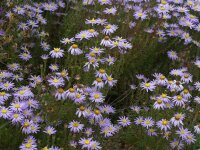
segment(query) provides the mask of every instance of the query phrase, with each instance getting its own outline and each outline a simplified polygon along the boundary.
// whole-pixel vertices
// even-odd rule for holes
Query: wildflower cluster
[[[181,0],[158,0],[154,3],[144,0],[118,0],[114,1],[110,0],[89,0],[66,2],[59,0],[35,3],[30,1],[24,2],[23,4],[9,0],[6,0],[4,6],[10,11],[4,11],[0,14],[5,19],[1,24],[3,29],[0,33],[0,39],[6,58],[1,62],[0,77],[0,117],[18,128],[20,127],[22,133],[26,136],[19,148],[23,150],[33,150],[37,149],[52,150],[58,150],[64,148],[69,149],[69,148],[94,150],[103,149],[105,145],[104,140],[115,135],[121,128],[125,128],[132,125],[131,117],[126,117],[121,112],[116,121],[110,117],[117,111],[112,105],[107,102],[106,97],[109,90],[115,86],[123,65],[126,61],[125,56],[133,51],[136,42],[134,37],[143,26],[142,32],[149,33],[150,37],[157,38],[158,42],[163,43],[174,38],[176,43],[187,45],[192,44],[199,47],[198,37],[191,31],[200,32],[199,18],[194,14],[200,12],[200,5],[194,0],[183,1]],[[200,82],[193,82],[193,75],[189,73],[188,68],[184,68],[171,70],[169,78],[160,73],[153,74],[154,78],[152,81],[141,74],[135,75],[141,82],[138,87],[131,85],[131,89],[141,89],[152,94],[145,103],[147,107],[137,106],[131,106],[132,111],[137,113],[134,124],[143,127],[149,136],[161,136],[170,140],[170,146],[173,148],[182,149],[185,144],[193,144],[196,140],[195,134],[200,134],[200,127],[198,124],[198,107],[195,107],[200,103],[200,99],[197,92],[200,90]],[[57,35],[56,31],[48,30],[48,26],[58,27],[62,28],[64,16],[69,14],[65,12],[67,9],[88,12],[89,15],[85,16],[84,21],[80,28],[73,33]],[[178,52],[171,50],[166,54],[173,61],[179,60]],[[57,134],[64,137],[64,144],[59,145],[59,141],[55,142]],[[147,114],[153,111],[158,111],[160,116],[154,117]],[[41,142],[43,136],[36,138],[36,134],[47,136],[46,141]],[[198,58],[194,63],[199,68],[200,62]],[[144,22],[148,22],[148,27],[140,25]],[[118,19],[122,16],[128,16],[124,20]],[[77,10],[76,6],[80,6],[80,10]],[[120,31],[125,28],[124,32]],[[192,123],[190,118],[193,118]]]

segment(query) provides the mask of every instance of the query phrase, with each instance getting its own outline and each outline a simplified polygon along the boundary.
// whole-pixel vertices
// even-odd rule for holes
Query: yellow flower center
[[[98,82],[102,82],[102,79],[100,78],[96,78],[97,83]]]
[[[66,72],[64,71],[62,71],[61,74],[62,77],[65,77],[66,76]]]
[[[104,72],[105,74],[105,70],[103,69],[99,69],[99,72],[103,74]]]
[[[13,116],[14,118],[18,118],[19,116],[19,114],[14,114]]]
[[[179,114],[175,116],[175,119],[178,120],[180,119],[182,115],[180,114]]]
[[[90,53],[91,58],[92,57],[95,57],[97,55],[94,53]]]
[[[91,144],[90,143],[90,140],[85,140],[84,144],[85,143],[87,145]]]
[[[162,104],[162,100],[160,99],[158,99],[157,102],[158,104]]]
[[[122,122],[125,123],[128,121],[125,119],[123,119]]]
[[[188,78],[189,76],[189,74],[185,74],[184,77],[184,78]]]
[[[60,81],[58,79],[54,79],[53,81],[54,83],[58,83]]]
[[[162,125],[167,125],[168,123],[168,121],[167,120],[163,120],[162,123]]]
[[[145,123],[148,125],[151,123],[148,119]]]
[[[73,127],[78,127],[79,125],[79,123],[78,122],[74,122],[73,125]]]
[[[90,33],[94,33],[96,31],[94,29],[90,29],[88,30]]]
[[[164,5],[168,3],[167,2],[163,0],[160,2]]]
[[[109,81],[112,81],[113,79],[113,78],[109,76],[110,77],[107,77],[108,82]]]
[[[100,95],[98,94],[94,94],[94,98],[96,99],[100,98]]]
[[[5,83],[4,86],[7,87],[10,85],[7,83]]]
[[[75,89],[74,88],[70,88],[69,90],[71,93],[75,92]]]
[[[104,38],[105,40],[109,40],[110,39],[109,36],[105,36]]]
[[[94,112],[97,116],[98,115],[101,113],[100,110],[95,109]]]
[[[63,88],[59,88],[58,90],[59,91],[57,92],[62,94],[64,91],[64,89]]]
[[[54,52],[59,52],[60,50],[60,48],[54,48]]]
[[[24,91],[20,91],[19,93],[20,95],[24,95],[26,93]]]
[[[154,129],[151,129],[149,130],[151,133],[155,131]]]
[[[177,98],[177,100],[182,100],[182,96],[178,95]]]
[[[6,93],[4,92],[0,92],[0,96],[5,96]]]
[[[149,83],[145,83],[146,88],[147,87],[150,87],[152,85]]]
[[[81,94],[76,94],[76,98],[81,98]]]
[[[29,143],[28,143],[24,146],[29,149],[31,148],[31,144]]]
[[[44,147],[43,150],[49,150],[48,147]]]
[[[26,128],[30,125],[29,122],[25,122],[23,126]]]
[[[19,107],[20,109],[20,104],[15,104],[14,107],[18,109]]]
[[[165,76],[161,75],[163,76],[160,76],[160,79],[163,80],[165,79]]]
[[[83,107],[82,105],[79,109],[82,111],[86,110],[85,109],[84,105]]]
[[[111,27],[112,26],[108,25],[104,28],[109,29],[111,29]]]
[[[138,13],[138,16],[141,17],[144,15],[142,13]]]
[[[189,90],[188,89],[184,89],[183,93],[184,91],[184,94],[188,94],[189,92]]]
[[[77,47],[78,49],[78,45],[74,44],[73,43],[72,48],[76,49]]]
[[[2,114],[6,114],[7,112],[7,110],[5,109],[3,109],[1,110]]]
[[[89,21],[94,22],[97,20],[93,19]]]
[[[29,55],[26,53],[24,53],[23,56],[26,57]]]
[[[162,93],[162,98],[166,98],[167,96],[167,94]]]

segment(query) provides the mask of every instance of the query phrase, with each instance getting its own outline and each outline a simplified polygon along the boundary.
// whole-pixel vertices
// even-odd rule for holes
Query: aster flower
[[[62,88],[58,88],[55,94],[55,98],[57,98],[59,100],[64,100],[66,97],[66,91]]]
[[[83,105],[81,106],[78,108],[77,109],[76,114],[80,119],[81,116],[86,117],[88,115],[87,110]]]
[[[66,92],[66,98],[74,99],[73,98],[75,97],[76,93],[76,92],[74,88],[69,88]]]
[[[98,20],[93,18],[94,19],[86,19],[85,25],[86,24],[91,24],[92,26],[99,23],[99,21]]]
[[[61,41],[61,43],[65,45],[68,44],[74,43],[75,39],[73,38],[63,38]]]
[[[187,138],[187,134],[188,136],[191,132],[186,128],[185,129],[182,127],[180,127],[179,130],[176,131],[176,134],[180,136],[182,139],[186,139]]]
[[[77,47],[79,46],[75,44],[74,44],[69,48],[68,52],[69,52],[73,55],[79,55],[83,53],[83,51]]]
[[[95,120],[97,121],[101,120],[103,116],[102,115],[100,110],[98,109],[93,109],[95,110],[91,113],[90,117]]]
[[[22,15],[24,15],[25,11],[25,9],[23,7],[17,6],[12,10],[16,13]]]
[[[73,120],[73,121],[69,123],[68,128],[69,128],[71,132],[76,133],[80,132],[80,130],[81,132],[84,126],[83,124],[80,124],[80,122],[76,121]]]
[[[27,106],[24,102],[23,102],[18,101],[11,103],[10,108],[10,109],[15,112],[20,112],[28,107]]]
[[[82,138],[79,140],[79,144],[82,145],[82,149],[87,148],[87,149],[91,149],[91,144],[92,138],[86,138],[88,139],[84,138]]]
[[[181,76],[181,81],[185,83],[189,83],[192,82],[192,75],[189,73],[183,73]]]
[[[62,77],[58,77],[52,76],[49,80],[48,78],[49,85],[52,85],[56,87],[57,88],[61,86],[64,86],[64,79]]]
[[[196,143],[195,142],[196,140],[194,135],[191,133],[187,135],[185,139],[184,137],[184,141],[188,144]]]
[[[147,134],[150,136],[157,136],[159,134],[157,134],[155,129],[154,128],[150,128],[150,130],[149,128]]]
[[[196,90],[200,91],[200,82],[195,82],[194,87],[195,85]]]
[[[178,56],[176,52],[171,50],[172,51],[168,51],[167,53],[168,57],[172,60],[177,60],[178,58]]]
[[[22,122],[24,120],[24,116],[20,113],[18,113],[12,112],[9,119],[11,120],[13,124],[16,124]]]
[[[138,10],[140,11],[136,11],[134,14],[134,16],[136,19],[140,19],[143,20],[147,18],[147,14],[146,11]]]
[[[105,58],[105,60],[108,64],[109,66],[114,64],[115,60],[116,60],[115,57],[111,57],[109,54],[108,58]]]
[[[200,67],[200,60],[197,59],[194,63],[199,69]]]
[[[113,25],[109,24],[106,26],[105,27],[102,32],[107,35],[109,35],[115,32],[118,28],[118,26],[117,25]]]
[[[188,99],[192,97],[192,95],[190,94],[188,89],[185,89],[179,94],[186,99]]]
[[[5,102],[6,101],[8,100],[11,95],[12,94],[6,93],[8,92],[1,91],[0,94],[0,104],[2,104],[2,106]]]
[[[20,69],[20,65],[16,63],[11,63],[13,64],[9,64],[7,65],[8,69],[12,71],[16,71]]]
[[[52,135],[56,133],[56,132],[55,128],[51,126],[48,126],[44,128],[46,129],[42,132],[44,132],[49,135]]]
[[[134,121],[134,123],[137,125],[142,125],[142,124],[144,120],[145,119],[141,116],[137,117]],[[146,127],[146,122],[145,125]],[[147,121],[148,121],[148,120],[147,119]],[[147,123],[148,125],[148,122]]]
[[[140,120],[135,120],[135,123],[138,123],[140,124],[144,127],[148,129],[148,128],[153,126],[154,124],[154,122],[152,118],[150,117],[146,118],[142,119],[144,118],[137,118]],[[143,121],[140,123],[138,121],[139,121]],[[137,121],[137,122],[136,122],[136,121]]]
[[[61,49],[59,48],[55,48],[51,51],[50,52],[50,56],[53,58],[59,58],[63,57],[64,54],[62,53],[65,52]]]
[[[75,103],[83,103],[84,102],[86,98],[85,95],[82,94],[77,92],[74,97],[73,100]]]
[[[102,105],[104,106],[100,106],[99,108],[102,113],[110,114],[115,113],[115,110],[112,106],[108,105]]]
[[[96,78],[96,80],[94,81],[92,85],[93,85],[97,88],[99,88],[99,89],[104,87],[104,83],[102,79],[100,78]]]
[[[109,47],[112,43],[112,42],[109,36],[105,36],[103,40],[102,38],[100,45],[107,47]]]
[[[2,118],[6,119],[10,118],[11,112],[12,111],[8,108],[4,107],[0,107],[0,118]]]
[[[155,109],[159,109],[157,110],[164,109],[166,107],[165,102],[161,99],[157,99],[153,106],[154,108]]]
[[[118,10],[114,7],[110,7],[112,8],[106,8],[103,12],[106,14],[110,14],[115,15],[117,11]]]
[[[99,150],[103,148],[101,147],[99,142],[95,141],[91,141],[91,150]]]
[[[0,83],[0,87],[2,90],[6,90],[7,91],[13,89],[15,85],[14,84],[14,83],[8,81],[4,83]]]
[[[148,92],[149,91],[153,91],[156,87],[154,82],[142,82],[140,85],[140,87]]]
[[[124,127],[129,126],[131,123],[128,117],[122,116],[123,117],[119,117],[118,124]]]
[[[182,141],[180,140],[174,139],[174,140],[170,142],[170,146],[172,149],[176,149],[177,147],[177,150],[179,150],[183,149],[184,145]]]
[[[58,71],[59,67],[57,64],[51,64],[49,67],[49,68],[52,72],[57,71]]]
[[[69,144],[71,147],[76,148],[78,144],[76,141],[70,141]]]
[[[188,100],[179,95],[173,97],[173,101],[175,106],[185,106],[185,104]]]
[[[156,78],[156,82],[158,85],[162,85],[163,86],[167,84],[168,80],[167,79],[163,74],[159,73],[155,73],[154,76]]]
[[[98,69],[100,70],[96,71],[95,76],[97,77],[106,79],[108,75],[107,74],[105,69]]]
[[[96,92],[91,92],[90,95],[89,99],[93,102],[98,103],[100,103],[104,101],[104,97],[101,92],[95,91]]]
[[[174,115],[175,116],[171,118],[170,121],[174,126],[178,126],[178,127],[184,124],[182,123],[184,122],[182,122],[185,117],[185,114],[179,113],[178,113]]]
[[[93,36],[88,32],[90,31],[86,30],[84,31],[79,32],[81,33],[76,34],[75,38],[81,40],[85,39],[88,40]]]
[[[48,51],[50,49],[50,45],[46,42],[42,41],[41,44],[41,46],[44,51]]]
[[[111,124],[111,120],[108,118],[104,118],[103,120],[103,118],[99,120],[98,123],[101,128],[104,127],[110,126]]]
[[[200,134],[200,124],[199,124],[195,126],[194,125],[194,129],[195,133]]]
[[[156,123],[157,127],[161,129],[162,130],[166,131],[171,128],[170,122],[168,121],[169,120],[163,119],[161,120]]]

